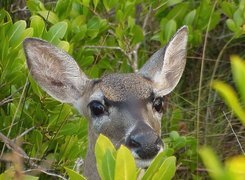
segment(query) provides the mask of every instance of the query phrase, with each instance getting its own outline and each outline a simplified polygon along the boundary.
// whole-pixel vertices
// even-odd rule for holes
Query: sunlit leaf
[[[233,89],[228,85],[220,81],[214,81],[212,84],[212,86],[224,99],[226,103],[235,113],[241,120],[243,123],[244,125],[245,123],[245,110],[243,109],[242,108],[240,103],[239,102],[237,95]]]
[[[177,25],[175,21],[173,20],[169,20],[171,21],[168,21],[165,27],[165,38],[168,42],[172,36],[176,31]]]
[[[241,156],[236,156],[228,159],[226,162],[226,166],[227,170],[231,173],[231,177],[232,176],[234,180],[244,180],[245,174],[245,156],[243,155],[239,155]]]
[[[233,78],[235,82],[239,92],[241,96],[241,99],[245,105],[245,60],[240,59],[238,56],[231,56],[231,63]]]
[[[185,18],[184,19],[184,24],[188,25],[192,25],[193,22],[195,18],[196,12],[195,8],[194,10],[193,10],[187,14]]]
[[[124,146],[122,144],[117,153],[116,161],[115,176],[115,180],[136,180],[136,165],[133,157],[130,151]]]
[[[47,10],[43,11],[38,11],[38,14],[44,18],[44,19],[53,24],[55,24],[59,22],[59,19],[55,13],[51,11],[45,11]]]
[[[18,21],[11,27],[11,28],[9,32],[9,42],[10,46],[14,46],[16,45],[15,42],[18,41],[26,27],[26,22],[22,20]]]
[[[102,171],[109,168],[105,167],[102,166],[107,166],[107,164],[103,164],[103,162],[108,161],[106,162],[110,162],[112,161],[112,157],[115,158],[116,152],[116,151],[113,145],[109,139],[105,136],[101,134],[100,134],[96,142],[95,149],[95,153],[96,161],[98,172],[100,176],[103,180],[106,180],[106,177],[111,176],[107,174],[109,173],[107,172]],[[113,163],[109,165],[113,165]],[[106,156],[108,157],[105,157]]]
[[[51,27],[45,36],[45,39],[49,41],[50,43],[54,43],[55,42],[59,39],[63,38],[67,30],[68,25],[67,24],[66,22],[60,22],[56,24]]]
[[[212,178],[218,180],[218,179],[227,180],[230,178],[228,177],[227,177],[222,165],[221,164],[218,159],[217,157],[211,149],[207,147],[204,147],[200,149],[199,153],[205,166],[207,167],[209,173]]]
[[[166,158],[162,164],[161,165],[157,173],[153,176],[153,180],[171,180],[175,174],[176,168],[176,158],[173,156]]]
[[[156,172],[157,174],[157,172],[164,161],[167,157],[167,153],[169,152],[166,151],[161,152],[160,154],[158,154],[156,158],[154,158],[153,162],[151,164],[147,169],[142,179],[143,180],[145,180],[152,179],[155,174]]]
[[[70,180],[85,180],[87,179],[80,174],[73,170],[66,167],[64,167],[66,171],[69,176]]]
[[[34,37],[42,37],[42,35],[45,29],[45,24],[43,20],[40,16],[35,15],[30,18],[31,20],[30,26],[33,28],[34,32]]]

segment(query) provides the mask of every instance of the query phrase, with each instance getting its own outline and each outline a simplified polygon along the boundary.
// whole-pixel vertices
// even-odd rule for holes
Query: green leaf
[[[36,37],[42,37],[43,33],[45,29],[45,24],[43,20],[40,16],[37,15],[31,16],[30,20],[31,19],[30,27],[32,27],[34,31],[34,32],[33,36]]]
[[[104,172],[105,169],[109,169],[108,168],[103,166],[107,166],[107,164],[102,163],[106,161],[109,162],[113,161],[112,160],[111,157],[115,158],[116,151],[115,148],[109,139],[105,136],[101,134],[100,134],[96,142],[95,149],[95,153],[96,161],[98,172],[100,176],[103,179],[107,179],[105,178],[112,175],[107,173],[109,172]],[[110,167],[113,166],[113,163],[110,164]]]
[[[231,63],[233,78],[235,82],[239,92],[241,96],[242,101],[245,105],[245,61],[244,61],[237,56],[231,56]]]
[[[240,119],[245,126],[245,110],[243,109],[242,108],[240,103],[239,102],[237,95],[233,89],[228,85],[220,81],[217,81],[217,80],[212,83],[212,87],[223,97],[226,103],[235,113]]]
[[[172,6],[182,2],[184,0],[170,0],[172,1],[167,1],[167,5],[170,6]]]
[[[9,44],[10,46],[14,46],[15,48],[16,43],[15,45],[16,41],[18,41],[26,27],[26,22],[22,20],[19,21],[17,21],[11,28],[8,35],[9,35]]]
[[[81,63],[79,63],[81,67],[82,66],[87,66],[91,65],[94,61],[94,57],[92,56],[86,56],[86,57],[82,59]]]
[[[13,179],[14,177],[15,172],[14,167],[10,166],[12,167],[10,167],[2,173],[0,175],[0,180]]]
[[[73,170],[66,167],[64,167],[70,179],[71,180],[86,180],[86,178],[80,174]]]
[[[70,15],[71,10],[72,11],[71,9],[73,4],[73,0],[58,0],[56,4],[55,11],[58,17],[60,18],[64,18]]]
[[[173,20],[169,20],[171,21],[168,21],[165,27],[165,38],[168,42],[170,39],[176,31],[177,25],[175,21]]]
[[[234,7],[233,3],[229,2],[222,2],[221,4],[221,8],[225,15],[229,17],[230,18],[232,18],[234,11],[234,9],[237,7]]]
[[[143,180],[147,180],[152,179],[155,174],[159,169],[162,164],[167,157],[168,150],[167,152],[166,150],[160,153],[156,156],[151,164],[146,171],[142,179]]]
[[[184,24],[188,25],[192,25],[193,22],[195,18],[196,14],[196,10],[195,9],[193,10],[187,14],[185,18],[184,19]]]
[[[245,156],[243,155],[238,155],[236,156],[230,157],[226,162],[225,164],[226,166],[227,171],[229,171],[231,175],[231,177],[232,177],[236,180],[243,180],[245,176]]]
[[[102,160],[102,164],[103,178],[101,179],[108,180],[114,180],[115,168],[115,159],[113,155],[110,151],[106,151]]]
[[[143,31],[141,27],[137,25],[136,25],[134,26],[133,26],[132,30],[133,36],[132,34],[133,38],[133,44],[136,44],[144,40],[144,36]]]
[[[228,19],[227,21],[226,19],[226,23],[229,29],[233,32],[235,32],[239,30],[239,26],[238,28],[237,26],[233,20],[232,19]]]
[[[59,22],[59,19],[55,13],[51,11],[45,11],[47,10],[43,11],[38,11],[38,14],[44,18],[46,20],[52,24],[55,24]]]
[[[82,2],[85,7],[89,7],[90,0],[82,0]]]
[[[199,150],[199,153],[205,166],[207,167],[209,174],[213,179],[220,179],[225,180],[227,179],[226,176],[225,172],[221,164],[217,158],[217,157],[211,149],[207,147],[204,147]]]
[[[176,158],[173,156],[166,158],[160,167],[157,173],[154,175],[153,180],[170,180],[174,177],[176,169]]]
[[[97,6],[99,2],[99,0],[93,0],[94,8],[96,9]]]
[[[30,11],[33,12],[37,11],[46,10],[43,3],[41,1],[37,0],[28,0],[27,2],[27,6]]]
[[[15,48],[19,48],[22,44],[24,39],[28,37],[32,37],[33,35],[33,28],[28,28],[24,30],[21,35],[19,39],[17,40],[16,40],[15,44]]]
[[[3,22],[6,23],[12,23],[12,19],[10,15],[6,10],[2,9],[0,11],[0,24],[1,26]]]
[[[69,42],[65,41],[60,41],[58,45],[58,47],[62,49],[67,52],[69,51],[70,47],[70,46]]]
[[[234,22],[235,22],[238,27],[239,25],[239,27],[243,25],[244,22],[245,24],[243,16],[243,11],[240,9],[238,9],[238,11],[237,9],[233,15]]]
[[[98,35],[100,28],[100,19],[98,17],[94,17],[90,19],[87,24],[87,35],[92,38],[98,37],[96,36]]]
[[[68,25],[67,24],[66,22],[60,22],[56,24],[51,27],[45,36],[45,39],[49,41],[50,43],[54,43],[55,42],[59,39],[62,39],[64,36],[67,30]]]
[[[115,0],[103,0],[104,7],[105,7],[107,11],[108,11],[116,5],[117,1]]]
[[[67,123],[69,124],[66,124],[61,128],[60,133],[62,135],[66,135],[64,136],[70,135],[68,136],[75,135],[78,133],[79,127],[78,128],[77,124],[71,123]]]
[[[24,175],[24,178],[22,179],[27,180],[38,180],[40,178],[38,177],[37,177],[29,175]]]
[[[136,180],[136,176],[137,172],[135,161],[129,149],[128,149],[124,146],[122,144],[117,153],[116,161],[115,176],[115,180]]]

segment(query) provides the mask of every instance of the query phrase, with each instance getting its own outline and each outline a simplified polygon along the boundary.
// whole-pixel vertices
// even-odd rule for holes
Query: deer
[[[67,103],[73,105],[88,121],[88,147],[86,156],[84,162],[84,175],[89,179],[100,179],[98,174],[94,152],[95,144],[97,139],[100,134],[106,135],[117,149],[120,145],[124,145],[131,151],[138,168],[147,168],[151,162],[164,148],[164,144],[161,138],[161,121],[166,103],[166,96],[172,92],[179,82],[185,68],[187,51],[188,31],[187,27],[183,25],[175,34],[167,44],[154,53],[138,72],[130,73],[114,73],[105,75],[97,79],[89,79],[80,68],[74,59],[66,52],[43,40],[36,38],[26,38],[23,42],[23,46],[28,69],[32,77],[44,91],[45,91],[52,97],[62,103]]]

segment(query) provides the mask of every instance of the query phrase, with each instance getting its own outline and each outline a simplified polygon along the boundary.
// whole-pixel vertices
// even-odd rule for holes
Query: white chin
[[[153,159],[137,159],[139,158],[135,159],[137,167],[141,168],[145,168],[149,167]]]

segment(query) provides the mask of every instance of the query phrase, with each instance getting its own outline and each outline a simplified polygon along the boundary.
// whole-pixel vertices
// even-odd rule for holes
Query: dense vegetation
[[[208,178],[208,173],[199,156],[199,150],[204,145],[211,147],[219,156],[220,161],[224,161],[233,155],[244,154],[245,148],[245,128],[237,118],[244,119],[244,105],[244,74],[240,75],[243,70],[231,71],[230,56],[235,54],[245,59],[245,1],[215,1],[203,0],[199,1],[165,0],[126,0],[119,3],[115,0],[60,0],[56,1],[48,0],[2,0],[0,4],[0,134],[0,172],[15,172],[15,178],[30,173],[43,179],[52,177],[61,178],[71,177],[77,175],[70,169],[79,170],[86,152],[87,142],[87,121],[82,117],[71,106],[57,102],[44,92],[38,86],[29,76],[26,66],[21,42],[27,37],[36,37],[44,39],[66,51],[73,56],[86,74],[93,79],[112,72],[128,72],[137,71],[152,54],[161,47],[166,44],[179,27],[187,24],[189,31],[187,65],[183,76],[178,86],[169,98],[168,107],[162,120],[162,136],[168,150],[158,160],[165,163],[162,167],[170,164],[169,178],[176,171],[174,179],[187,179]],[[221,98],[212,88],[211,83],[214,79],[219,79],[229,83],[241,94],[240,98],[241,106],[238,114],[236,108],[230,109],[225,105],[234,106],[234,99],[229,100],[230,94],[226,95],[223,91],[227,86],[217,81],[213,82],[213,87],[225,97],[225,102]],[[215,157],[210,149],[205,149],[200,150],[202,158]],[[209,162],[204,161],[205,165],[212,169]],[[222,174],[223,170],[213,169]],[[222,177],[212,175],[213,179]],[[118,152],[128,151],[122,148]],[[218,161],[211,158],[214,164]],[[175,160],[176,156],[176,165],[172,165]],[[161,167],[155,163],[154,167]],[[149,178],[153,174],[147,173]],[[240,66],[245,63],[241,60]],[[234,82],[239,82],[236,87]],[[109,143],[106,139],[101,140]]]

